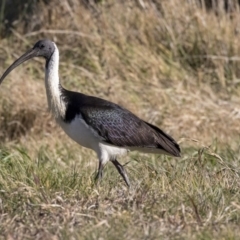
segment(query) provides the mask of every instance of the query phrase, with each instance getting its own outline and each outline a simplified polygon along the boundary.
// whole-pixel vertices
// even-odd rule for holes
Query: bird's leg
[[[103,175],[103,170],[104,166],[102,162],[103,161],[99,161],[98,171],[95,178],[95,181],[98,181],[102,179]]]
[[[121,175],[125,182],[128,187],[130,187],[130,182],[126,172],[123,166],[124,165],[122,165],[115,159],[110,161],[114,164],[114,165],[118,171],[120,175]]]

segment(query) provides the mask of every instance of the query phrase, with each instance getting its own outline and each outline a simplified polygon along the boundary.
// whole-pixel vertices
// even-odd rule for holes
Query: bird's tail
[[[155,133],[157,137],[156,138],[157,145],[156,147],[170,155],[177,157],[179,157],[181,156],[181,152],[180,148],[178,144],[173,138],[157,127],[149,123],[145,122]]]

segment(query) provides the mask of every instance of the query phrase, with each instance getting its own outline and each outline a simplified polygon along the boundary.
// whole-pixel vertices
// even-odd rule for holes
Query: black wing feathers
[[[180,156],[180,149],[177,143],[171,137],[155,126],[142,120],[129,111],[123,108],[118,105],[99,98],[94,97],[75,92],[73,92],[63,89],[63,98],[67,103],[67,109],[65,119],[66,122],[70,122],[76,115],[81,115],[85,122],[89,125],[98,133],[102,140],[110,144],[121,147],[138,147],[154,149],[161,149],[175,156]]]

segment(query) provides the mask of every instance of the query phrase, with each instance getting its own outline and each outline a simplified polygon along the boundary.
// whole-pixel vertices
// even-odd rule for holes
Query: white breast
[[[79,116],[77,117],[69,123],[66,123],[62,121],[57,121],[67,135],[79,144],[87,148],[89,148],[95,150],[100,140],[100,137],[98,137],[96,132],[87,125],[85,121],[80,117],[82,116]]]

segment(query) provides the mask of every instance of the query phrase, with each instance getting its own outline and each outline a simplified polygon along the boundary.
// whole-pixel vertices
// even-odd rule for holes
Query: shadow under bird
[[[129,151],[135,150],[147,153],[164,154],[180,157],[180,150],[179,146],[173,138],[157,127],[149,123],[142,120],[126,109],[118,105],[103,99],[77,92],[70,91],[62,87],[59,81],[59,52],[55,43],[49,40],[40,40],[35,44],[33,48],[28,51],[13,63],[4,73],[0,79],[0,84],[9,73],[20,64],[34,57],[42,57],[46,59],[45,72],[45,83],[48,105],[49,109],[58,123],[68,136],[79,144],[96,152],[99,160],[99,164],[96,179],[102,179],[103,169],[108,160],[112,162],[128,186],[130,186],[129,178],[123,166],[117,161],[117,157],[125,154]]]

